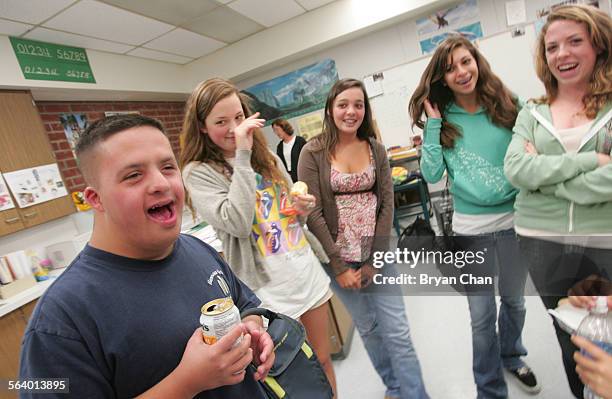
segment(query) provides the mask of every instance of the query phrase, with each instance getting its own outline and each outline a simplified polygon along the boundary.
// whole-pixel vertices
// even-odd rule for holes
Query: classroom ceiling
[[[99,0],[0,0],[0,34],[73,46],[180,64],[186,64],[256,33],[335,1],[331,0]]]

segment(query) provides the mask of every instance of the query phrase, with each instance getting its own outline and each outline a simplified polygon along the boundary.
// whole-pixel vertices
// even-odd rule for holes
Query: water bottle
[[[612,312],[608,312],[607,300],[607,296],[597,296],[595,307],[591,309],[589,315],[586,316],[580,324],[577,330],[577,335],[587,338],[592,342],[612,355]],[[602,399],[596,394],[585,384],[583,396],[584,399]],[[581,354],[588,356],[584,352]]]

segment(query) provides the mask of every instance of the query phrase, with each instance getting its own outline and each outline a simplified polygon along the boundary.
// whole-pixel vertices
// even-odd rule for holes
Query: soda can
[[[200,322],[202,329],[204,342],[210,345],[214,344],[230,331],[233,327],[241,322],[240,313],[238,309],[234,304],[232,298],[219,298],[211,301],[202,306],[201,311]],[[234,345],[238,344],[241,341],[242,335],[241,336]]]

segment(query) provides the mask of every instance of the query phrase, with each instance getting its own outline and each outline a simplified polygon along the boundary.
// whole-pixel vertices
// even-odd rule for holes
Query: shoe
[[[538,383],[535,375],[529,366],[525,365],[517,369],[511,370],[508,369],[507,371],[514,376],[519,383],[520,387],[527,392],[532,394],[536,394],[540,392],[541,388]]]

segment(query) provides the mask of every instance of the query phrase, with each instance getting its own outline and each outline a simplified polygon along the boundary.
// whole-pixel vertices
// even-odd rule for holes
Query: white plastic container
[[[77,254],[73,241],[63,241],[47,246],[45,249],[48,258],[52,261],[53,269],[62,268],[68,266],[76,256]]]

